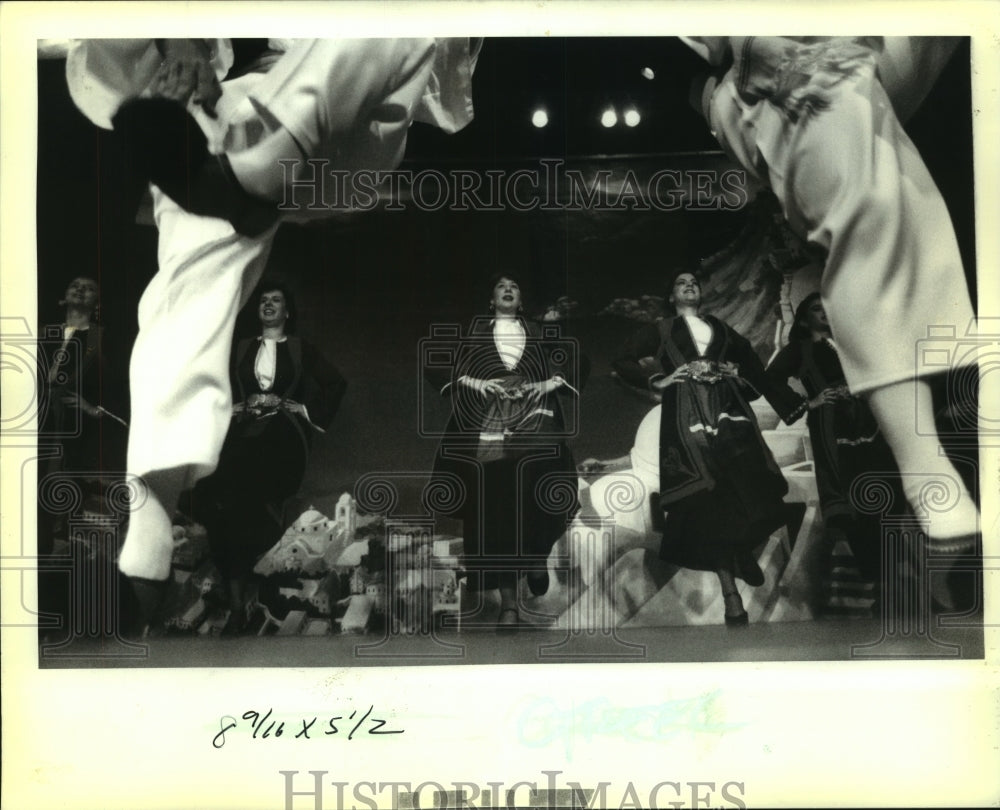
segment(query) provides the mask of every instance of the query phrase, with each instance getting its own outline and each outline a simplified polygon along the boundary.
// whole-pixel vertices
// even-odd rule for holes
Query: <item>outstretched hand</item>
[[[671,385],[686,380],[689,376],[689,371],[686,364],[677,368],[674,372],[667,376],[655,380],[651,383],[651,387],[654,391],[661,392]]]
[[[212,117],[216,117],[215,106],[222,94],[221,86],[211,65],[209,48],[203,41],[187,39],[168,39],[156,41],[165,59],[154,77],[151,85],[152,95],[174,100],[185,106],[190,100],[199,105]]]
[[[554,377],[547,380],[527,383],[521,386],[520,390],[527,396],[543,397],[553,392],[566,383],[561,377]]]
[[[78,409],[90,418],[98,418],[101,414],[100,409],[90,403],[83,397],[75,393],[68,393],[62,397],[63,404],[69,407]]]
[[[303,404],[290,399],[286,399],[282,401],[282,407],[289,412],[303,417],[307,417],[306,407]]]

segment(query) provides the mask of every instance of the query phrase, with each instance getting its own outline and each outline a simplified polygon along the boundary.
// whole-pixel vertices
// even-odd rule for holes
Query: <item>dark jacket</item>
[[[681,366],[700,360],[707,361],[706,373],[714,382],[688,380],[667,386],[663,391],[660,436],[660,496],[664,507],[697,492],[714,489],[719,472],[724,474],[731,460],[748,452],[759,455],[774,489],[787,492],[787,487],[760,433],[750,402],[763,395],[787,424],[796,420],[807,406],[803,398],[786,385],[778,385],[767,377],[764,367],[748,341],[714,316],[701,316],[712,326],[713,336],[703,356],[699,353],[684,318],[674,317],[641,328],[628,342],[613,366],[623,380],[637,387],[650,387],[657,378],[671,374]],[[741,485],[753,486],[754,482],[737,482]]]
[[[294,420],[308,444],[315,429],[326,430],[338,409],[346,388],[346,381],[337,369],[310,343],[292,334],[284,342],[278,343],[277,375],[272,390],[275,395],[304,404],[308,413],[308,420],[281,409],[275,415]],[[260,337],[240,340],[233,354],[231,373],[234,402],[244,402],[250,395],[259,391],[253,369]],[[244,435],[251,435],[261,427],[263,420],[236,416]]]

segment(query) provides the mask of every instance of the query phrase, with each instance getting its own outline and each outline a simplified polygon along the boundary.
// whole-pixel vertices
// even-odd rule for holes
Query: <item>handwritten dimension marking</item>
[[[219,718],[219,730],[212,739],[212,746],[220,750],[226,743],[226,733],[241,732],[252,740],[276,739],[287,735],[295,739],[313,739],[334,736],[345,736],[350,741],[357,735],[403,734],[405,729],[385,728],[388,721],[371,716],[375,708],[372,704],[360,717],[357,709],[349,715],[318,715],[281,719],[273,716],[273,710],[269,707],[266,712],[251,710],[244,712],[239,720],[228,714]]]

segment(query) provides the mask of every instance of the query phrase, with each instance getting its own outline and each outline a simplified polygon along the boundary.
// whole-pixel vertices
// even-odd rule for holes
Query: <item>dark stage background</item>
[[[756,260],[774,245],[766,200],[735,211],[613,211],[582,210],[479,212],[374,211],[339,221],[281,228],[267,274],[285,279],[296,294],[302,335],[315,342],[349,380],[348,393],[329,433],[316,444],[301,497],[329,513],[337,496],[367,471],[428,471],[437,441],[418,435],[422,408],[426,424],[444,425],[447,404],[421,390],[418,345],[434,323],[465,323],[486,309],[488,276],[509,269],[528,279],[529,314],[539,313],[564,294],[578,303],[565,326],[591,361],[592,371],[579,404],[581,432],[572,444],[577,458],[619,456],[630,449],[636,426],[651,406],[612,380],[609,361],[637,321],[601,312],[615,299],[659,294],[672,267],[696,264],[730,246]],[[404,169],[538,170],[541,158],[559,158],[588,177],[605,168],[618,178],[630,169],[641,179],[660,169],[733,169],[687,101],[689,81],[701,61],[675,38],[487,39],[474,78],[476,121],[452,137],[418,124],[412,128]],[[102,291],[101,318],[108,336],[127,352],[136,334],[136,303],[156,268],[156,228],[135,221],[142,194],[113,134],[99,130],[79,114],[68,97],[63,60],[39,61],[38,244],[38,322],[51,323],[62,318],[57,304],[67,283],[78,274],[97,277]],[[975,292],[970,69],[969,43],[965,41],[908,129],[945,196],[957,231],[971,289]],[[723,270],[706,285],[706,306],[752,336],[763,357],[769,355],[781,272],[757,261],[737,262],[716,259]],[[637,127],[602,127],[597,119],[606,105],[634,105],[643,118]],[[551,122],[542,130],[531,125],[531,111],[545,104]],[[264,41],[238,41],[239,56],[250,56]],[[240,330],[253,330],[253,319],[241,319]]]

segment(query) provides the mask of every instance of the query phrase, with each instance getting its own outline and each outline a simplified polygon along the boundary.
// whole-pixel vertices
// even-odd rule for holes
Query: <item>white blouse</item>
[[[712,328],[710,324],[701,318],[696,316],[684,316],[686,322],[693,339],[699,355],[704,355],[712,338]]]
[[[502,361],[508,370],[513,370],[517,365],[523,354],[526,343],[525,330],[518,319],[498,318],[494,321],[494,339],[497,350]]]
[[[270,391],[274,384],[276,372],[276,343],[286,341],[287,336],[280,339],[268,338],[259,338],[260,344],[255,360],[254,372],[261,391],[265,392]]]

